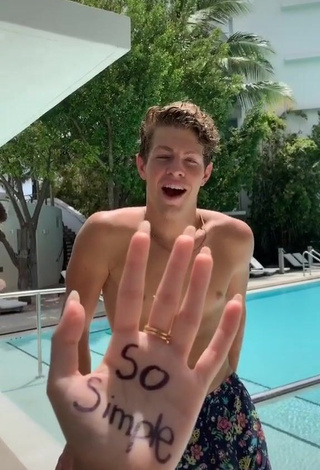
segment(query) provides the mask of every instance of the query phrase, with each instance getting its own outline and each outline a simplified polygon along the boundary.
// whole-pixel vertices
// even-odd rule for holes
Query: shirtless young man
[[[189,358],[189,366],[194,366],[211,339],[227,302],[239,293],[245,298],[250,260],[253,252],[253,236],[249,227],[244,223],[220,213],[196,208],[199,189],[209,180],[213,167],[211,160],[218,144],[218,133],[212,119],[192,103],[181,102],[162,107],[150,108],[142,125],[140,149],[137,158],[137,167],[141,178],[146,181],[146,207],[134,207],[96,213],[89,218],[77,236],[66,277],[67,291],[77,290],[86,313],[85,331],[79,345],[79,369],[82,374],[90,373],[89,328],[101,289],[109,321],[113,325],[117,292],[130,240],[140,223],[145,219],[151,223],[151,245],[146,278],[144,302],[140,326],[141,331],[147,323],[151,305],[175,240],[190,224],[196,228],[194,257],[204,245],[211,249],[214,262],[211,284],[208,291],[200,327]],[[244,331],[245,311],[228,358],[210,386],[189,444],[177,469],[271,470],[264,435],[250,396],[236,374]],[[72,470],[72,458],[66,449],[56,469]],[[156,326],[161,331],[168,332],[171,326],[165,320]]]

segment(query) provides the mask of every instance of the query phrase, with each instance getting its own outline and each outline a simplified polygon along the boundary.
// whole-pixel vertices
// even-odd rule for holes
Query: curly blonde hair
[[[191,130],[196,136],[199,142],[203,147],[204,163],[206,167],[211,161],[214,153],[217,149],[219,144],[219,134],[212,118],[204,112],[196,105],[187,101],[179,101],[163,107],[155,106],[148,109],[146,116],[141,125],[140,132],[140,147],[139,154],[145,162],[147,161],[153,135],[156,127],[163,126],[173,126],[179,128]]]

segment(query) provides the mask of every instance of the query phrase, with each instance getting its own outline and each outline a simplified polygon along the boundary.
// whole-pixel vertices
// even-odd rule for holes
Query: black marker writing
[[[141,372],[140,379],[140,385],[147,390],[156,390],[161,388],[165,386],[169,381],[169,374],[165,371],[159,367],[157,366],[152,365],[147,367]],[[153,371],[157,371],[164,376],[162,378],[158,383],[150,384],[147,383],[148,377],[148,375],[152,373]]]
[[[163,417],[160,413],[155,424],[155,425],[146,420],[138,422],[135,427],[130,437],[130,441],[128,446],[125,452],[130,452],[133,446],[136,439],[149,439],[149,447],[155,449],[155,455],[158,462],[163,464],[167,462],[171,458],[171,454],[169,452],[165,457],[161,457],[160,453],[160,444],[163,443],[168,445],[172,445],[174,441],[174,435],[173,431],[171,427],[165,426],[161,427]],[[148,433],[145,432],[146,428],[148,428]],[[144,433],[140,434],[141,428]]]
[[[130,348],[138,348],[138,345],[134,344],[130,344],[126,346],[122,349],[121,355],[122,357],[127,360],[133,364],[133,371],[132,373],[128,375],[123,375],[117,368],[116,372],[116,376],[119,378],[123,380],[129,380],[134,379],[138,371],[138,367],[135,361],[131,358],[127,356],[127,353]]]
[[[155,365],[150,365],[142,370],[139,379],[141,385],[144,389],[152,391],[153,390],[157,390],[162,388],[169,382],[170,376],[166,371]],[[133,369],[132,373],[125,375],[118,369],[116,371],[116,376],[122,380],[130,380],[134,379],[137,375],[139,371],[138,366],[135,360],[131,357],[128,354],[130,348],[138,348],[138,345],[134,344],[129,344],[122,349],[121,356],[133,364]],[[157,375],[160,374],[160,378],[157,382]],[[153,378],[152,384],[149,375]]]
[[[101,397],[99,392],[93,385],[94,382],[98,382],[101,383],[102,381],[100,378],[96,377],[92,377],[88,379],[87,385],[89,389],[93,391],[97,398],[96,403],[90,407],[81,405],[76,401],[72,402],[75,409],[82,412],[92,412],[96,410],[99,406],[101,402]]]
[[[172,446],[174,439],[174,433],[171,427],[163,425],[163,415],[161,412],[157,418],[155,424],[147,420],[135,421],[134,416],[129,413],[112,401],[116,397],[112,395],[110,400],[104,409],[102,414],[102,418],[107,420],[111,426],[116,426],[118,430],[129,436],[129,443],[126,449],[127,454],[131,451],[137,439],[144,439],[148,441],[149,447],[154,449],[155,457],[158,462],[164,464],[168,462],[172,455],[163,446]],[[132,380],[138,376],[140,385],[147,391],[157,390],[162,388],[169,382],[170,377],[167,372],[156,365],[151,365],[144,368],[139,373],[139,368],[137,363],[129,354],[130,349],[140,347],[135,344],[129,344],[122,349],[121,357],[132,364],[132,371],[127,374],[122,373],[118,368],[115,373],[117,377],[122,380]],[[87,382],[87,387],[92,391],[96,398],[95,404],[88,406],[81,405],[78,401],[74,401],[73,405],[76,410],[80,412],[94,412],[101,404],[101,395],[95,384],[97,385],[103,381],[97,377],[90,377]]]
[[[134,423],[134,417],[130,414],[126,414],[123,409],[119,407],[115,404],[108,403],[108,404],[102,416],[104,418],[108,418],[111,425],[119,422],[117,426],[118,430],[122,430],[126,422],[127,424],[127,429],[125,433],[128,436],[130,436]]]

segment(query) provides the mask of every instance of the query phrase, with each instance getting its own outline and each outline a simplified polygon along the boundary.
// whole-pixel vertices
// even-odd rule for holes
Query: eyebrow
[[[173,149],[171,147],[162,145],[158,145],[160,146],[156,146],[154,150],[163,150],[171,152],[173,152]],[[185,152],[185,155],[194,155],[194,156],[198,155],[198,152],[194,151],[189,151]]]

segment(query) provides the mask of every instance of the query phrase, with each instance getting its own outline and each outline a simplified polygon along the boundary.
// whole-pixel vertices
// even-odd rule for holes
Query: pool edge
[[[42,470],[45,468],[55,468],[58,459],[63,447],[48,433],[34,421],[30,418],[0,391],[0,438],[3,443],[16,458],[26,470]]]

